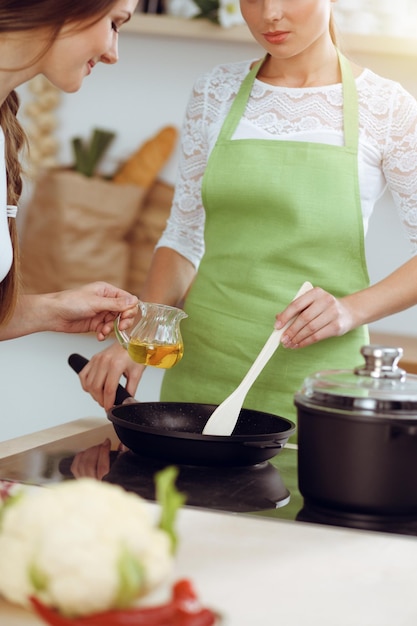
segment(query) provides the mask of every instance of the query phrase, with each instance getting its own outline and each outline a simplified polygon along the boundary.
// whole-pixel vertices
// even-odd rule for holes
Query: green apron
[[[205,236],[206,250],[195,281],[187,298],[185,309],[190,317],[181,323],[184,342],[184,356],[181,362],[165,374],[161,392],[161,400],[219,404],[234,390],[244,376],[272,331],[276,313],[283,310],[306,279],[338,297],[366,288],[369,284],[365,255],[364,236],[358,177],[358,142],[359,130],[356,86],[348,61],[339,54],[343,85],[345,146],[337,146],[306,142],[253,139],[231,140],[244,111],[261,61],[247,75],[233,103],[208,162],[203,181],[202,195],[206,213]],[[294,395],[306,376],[320,369],[335,368],[352,368],[360,362],[360,347],[369,341],[367,327],[360,327],[341,337],[330,338],[303,349],[278,349],[247,395],[244,407],[295,419]]]

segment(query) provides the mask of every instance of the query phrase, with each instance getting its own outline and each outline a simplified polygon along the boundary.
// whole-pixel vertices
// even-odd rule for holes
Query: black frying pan
[[[137,454],[184,465],[213,466],[245,466],[258,464],[271,458],[279,453],[295,430],[295,424],[287,419],[270,414],[248,409],[242,409],[236,426],[231,436],[219,436],[203,435],[202,430],[217,405],[175,402],[140,402],[121,404],[131,395],[119,384],[117,392],[115,406],[107,412],[107,417],[112,423],[120,441]],[[73,354],[67,359],[71,366],[78,374],[88,361],[79,355]]]

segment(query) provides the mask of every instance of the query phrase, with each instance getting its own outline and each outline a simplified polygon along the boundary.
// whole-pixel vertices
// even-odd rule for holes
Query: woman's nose
[[[106,52],[101,55],[100,60],[102,62],[108,64],[116,64],[119,58],[117,41],[114,42],[113,42],[111,47]]]
[[[264,14],[264,18],[270,21],[276,21],[282,19],[283,13],[283,2],[280,0],[264,0],[263,6],[264,8],[263,12]]]

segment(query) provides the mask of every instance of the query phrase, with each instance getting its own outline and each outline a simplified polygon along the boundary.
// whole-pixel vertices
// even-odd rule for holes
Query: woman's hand
[[[103,443],[98,444],[80,452],[75,455],[70,468],[73,475],[76,478],[88,477],[100,480],[110,471],[110,457],[111,443],[110,439],[106,439]]]
[[[284,333],[281,341],[284,346],[290,348],[304,347],[333,336],[340,336],[364,324],[369,324],[390,315],[395,314],[417,304],[417,254],[382,280],[360,291],[338,298],[318,287],[312,289],[289,304],[286,309],[276,316],[275,328],[279,329],[298,315]]]
[[[24,336],[32,333],[50,331],[70,333],[76,333],[95,332],[99,341],[103,341],[113,330],[113,323],[117,316],[121,314],[120,329],[126,329],[131,326],[137,313],[138,298],[125,291],[104,282],[94,282],[81,287],[48,294],[23,294],[19,297],[14,314],[10,322],[0,328],[0,341]]]
[[[134,318],[137,314],[137,297],[130,294],[105,282],[94,282],[77,289],[66,290],[45,296],[49,301],[55,316],[55,330],[62,332],[72,333],[95,332],[99,341],[103,340],[112,332],[114,320],[121,314],[120,329],[127,329],[132,323]]]
[[[291,320],[295,318],[281,338],[281,343],[287,348],[301,348],[333,336],[341,336],[355,327],[353,312],[348,305],[348,298],[338,299],[329,293],[318,287],[315,287],[289,304],[286,309],[276,316],[275,328],[280,329]]]
[[[116,392],[121,376],[125,376],[127,381],[126,390],[134,397],[140,380],[146,366],[135,363],[130,357],[125,349],[121,347],[118,343],[114,343],[107,349],[94,355],[83,368],[79,375],[83,389],[91,394],[94,399],[107,411],[114,405]]]
[[[111,449],[111,441],[107,437],[104,442],[90,447],[76,454],[73,459],[70,469],[75,478],[89,477],[101,480],[108,474],[111,468],[111,459],[110,455]],[[121,453],[127,451],[127,447],[120,443],[116,452]]]

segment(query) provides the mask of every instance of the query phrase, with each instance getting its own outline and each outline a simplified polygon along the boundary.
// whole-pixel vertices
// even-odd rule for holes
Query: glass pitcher
[[[170,306],[139,301],[138,307],[142,317],[132,330],[122,331],[119,327],[119,316],[115,321],[114,327],[117,339],[135,362],[155,367],[168,369],[177,364],[183,356],[184,347],[179,325],[180,321],[188,316],[183,310]]]

